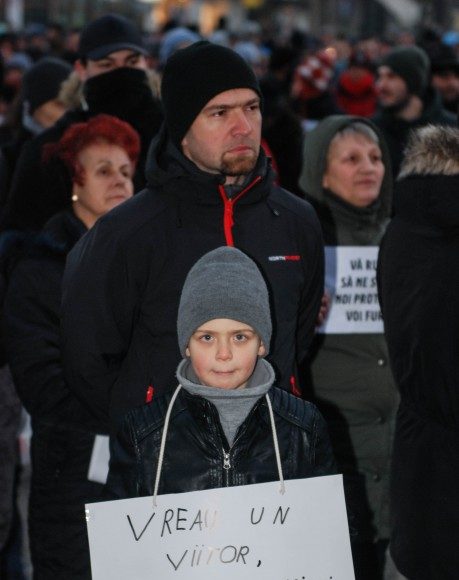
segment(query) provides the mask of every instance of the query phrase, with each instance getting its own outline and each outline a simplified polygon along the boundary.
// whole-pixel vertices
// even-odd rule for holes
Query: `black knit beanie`
[[[161,94],[166,124],[170,138],[180,149],[182,140],[197,116],[209,101],[219,94],[230,89],[245,88],[253,89],[261,98],[261,91],[256,77],[253,71],[243,58],[234,51],[226,47],[205,41],[199,41],[185,48],[179,50],[169,58],[164,69],[161,86]]]
[[[396,74],[403,78],[407,85],[409,92],[414,95],[422,96],[427,86],[429,78],[430,64],[429,58],[426,52],[422,49],[416,46],[407,46],[405,47],[398,47],[390,51],[380,62],[380,66],[387,66]]]
[[[23,80],[22,88],[24,100],[28,105],[30,114],[33,114],[35,110],[45,103],[52,100],[57,99],[62,82],[68,78],[72,71],[72,67],[66,62],[60,59],[51,57],[47,57],[41,59],[28,70],[25,74]]]
[[[178,313],[177,326],[179,347],[183,357],[193,332],[203,324],[211,320],[222,318],[232,319],[250,325],[260,337],[268,354],[271,339],[272,327],[268,291],[266,283],[257,265],[244,253],[234,247],[222,246],[204,255],[194,264],[187,276],[182,290]]]

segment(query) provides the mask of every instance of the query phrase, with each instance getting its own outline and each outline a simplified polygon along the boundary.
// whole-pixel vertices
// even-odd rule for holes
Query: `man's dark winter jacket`
[[[278,475],[271,423],[265,397],[260,398],[239,429],[233,444],[229,449],[215,406],[203,397],[193,395],[182,389],[173,405],[159,487],[159,494],[172,493],[267,482],[278,479]],[[113,445],[107,491],[111,499],[153,495],[161,436],[165,417],[172,395],[168,393],[157,398],[149,405],[145,405],[129,412]],[[274,414],[284,479],[304,478],[329,475],[335,473],[334,461],[325,422],[313,404],[301,400],[273,386],[269,392]],[[190,458],[193,466],[190,472]]]
[[[271,292],[275,333],[270,360],[277,371],[279,386],[297,392],[297,364],[305,355],[312,338],[323,289],[323,247],[319,223],[311,206],[273,184],[272,173],[262,152],[249,184],[231,199],[226,198],[221,176],[204,173],[169,144],[163,132],[153,144],[147,174],[149,187],[102,218],[70,253],[64,280],[63,307],[63,347],[65,367],[69,385],[92,410],[102,426],[108,427],[109,412],[116,421],[125,411],[145,402],[150,385],[157,393],[172,388],[175,383],[174,374],[181,357],[177,346],[176,323],[179,298],[186,275],[198,258],[216,247],[233,244],[254,259],[266,277]]]
[[[454,149],[447,156],[440,138],[435,149],[429,142],[413,157],[427,175],[413,171],[398,183],[395,192],[395,215],[383,239],[379,255],[378,278],[379,292],[392,369],[401,394],[401,402],[397,418],[393,454],[391,493],[393,520],[391,552],[398,569],[411,580],[452,580],[458,577],[459,565],[459,264],[459,135],[457,128]],[[440,158],[445,168],[456,165],[456,175],[441,175]]]
[[[443,108],[439,94],[431,89],[429,89],[424,99],[424,108],[421,116],[413,121],[406,121],[397,117],[390,110],[383,110],[376,114],[372,120],[381,130],[388,146],[390,154],[393,175],[397,177],[403,158],[403,154],[411,131],[420,127],[430,124],[449,126],[455,126],[457,123],[456,117]]]
[[[64,577],[69,580],[82,580],[90,577],[90,565],[83,503],[99,499],[103,485],[88,481],[87,476],[97,425],[90,413],[66,385],[62,368],[59,329],[60,319],[61,286],[67,252],[87,230],[71,211],[65,211],[51,218],[42,232],[25,246],[23,257],[9,268],[9,280],[4,307],[7,353],[15,384],[22,402],[32,417],[32,479],[29,518],[30,543],[35,576],[44,580]]]

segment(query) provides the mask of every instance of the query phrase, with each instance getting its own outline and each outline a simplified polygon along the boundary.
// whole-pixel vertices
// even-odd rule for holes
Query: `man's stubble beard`
[[[250,174],[254,169],[256,165],[258,156],[254,151],[252,156],[243,156],[239,158],[226,158],[223,156],[220,170],[223,175],[234,177]]]
[[[405,95],[405,96],[394,103],[386,106],[382,104],[381,105],[382,109],[387,112],[393,115],[396,115],[405,109],[405,108],[409,103],[411,96],[410,94]]]

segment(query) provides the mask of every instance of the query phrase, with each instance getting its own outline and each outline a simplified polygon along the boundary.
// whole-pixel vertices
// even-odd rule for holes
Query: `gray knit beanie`
[[[226,318],[236,320],[252,327],[260,337],[268,354],[272,328],[268,290],[264,279],[256,264],[244,253],[232,247],[224,246],[207,253],[197,261],[188,274],[183,287],[179,307],[177,325],[179,347],[183,357],[191,336],[203,323],[219,318]]]
[[[422,96],[428,84],[430,68],[430,61],[426,52],[419,47],[415,46],[396,47],[388,53],[380,62],[380,66],[387,66],[396,74],[403,78],[407,85],[409,92],[414,95]]]

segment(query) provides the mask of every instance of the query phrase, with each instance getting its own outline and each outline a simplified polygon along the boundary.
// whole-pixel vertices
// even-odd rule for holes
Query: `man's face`
[[[445,102],[453,102],[459,98],[459,71],[449,70],[445,70],[445,71],[433,74],[432,77],[432,84],[440,93]]]
[[[254,169],[259,154],[261,135],[262,118],[260,108],[260,98],[252,89],[244,88],[224,91],[209,101],[196,118],[181,143],[184,155],[196,164],[201,170],[215,174],[223,174],[227,176],[226,184],[240,183]]]
[[[122,50],[116,51],[99,60],[92,60],[88,59],[84,65],[80,60],[75,64],[75,68],[79,75],[81,80],[84,81],[88,79],[113,70],[117,68],[127,67],[145,70],[147,69],[147,63],[144,55],[129,49],[124,49]]]
[[[408,99],[410,95],[406,83],[403,78],[395,73],[388,66],[380,66],[378,69],[378,77],[376,83],[377,92],[380,105],[385,108],[396,108],[404,104]]]

